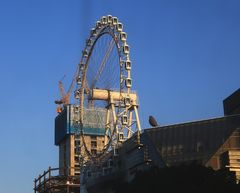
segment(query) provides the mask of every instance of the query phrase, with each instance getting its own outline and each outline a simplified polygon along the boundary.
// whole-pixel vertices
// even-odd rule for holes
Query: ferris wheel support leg
[[[129,117],[128,130],[128,135],[127,133],[128,136],[126,137],[130,138],[131,134],[131,130],[132,118],[133,113],[131,110],[129,113]]]
[[[136,119],[138,131],[137,129],[137,139],[139,145],[140,143],[140,137],[141,127],[139,118],[137,106],[135,105],[134,104],[134,108]]]
[[[134,105],[134,109],[137,123],[137,127],[139,132],[141,131],[140,119],[139,118],[137,106]]]
[[[116,130],[116,134],[118,134],[117,122],[117,118],[115,109],[115,105],[112,101],[111,104],[111,108],[113,116],[114,123],[114,127]]]
[[[107,130],[106,128],[105,139],[105,144],[103,145],[107,145],[107,140],[108,142],[107,135],[108,134],[110,127],[111,129],[110,124],[110,111],[108,107],[107,111],[106,120],[106,126]]]

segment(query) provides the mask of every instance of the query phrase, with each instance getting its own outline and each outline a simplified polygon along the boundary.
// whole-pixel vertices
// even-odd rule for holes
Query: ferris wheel
[[[132,67],[130,57],[130,49],[127,43],[127,35],[123,30],[123,25],[119,22],[118,18],[108,15],[101,18],[92,29],[85,45],[75,78],[77,85],[74,95],[77,100],[79,110],[77,123],[81,137],[83,146],[87,155],[90,160],[95,160],[106,154],[106,152],[119,147],[123,142],[131,137],[135,133],[139,135],[141,128],[138,113],[138,101],[137,94],[132,91],[132,82],[131,71]],[[90,151],[86,141],[86,129],[90,128],[101,128],[104,132],[104,144],[100,151],[94,153]]]

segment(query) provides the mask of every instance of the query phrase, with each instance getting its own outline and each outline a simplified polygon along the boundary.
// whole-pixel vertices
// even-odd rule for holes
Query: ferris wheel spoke
[[[113,38],[109,44],[108,50],[107,51],[103,59],[102,60],[99,68],[94,79],[93,84],[91,87],[94,88],[94,87],[96,83],[100,77],[107,61],[112,50],[115,42],[114,42]]]

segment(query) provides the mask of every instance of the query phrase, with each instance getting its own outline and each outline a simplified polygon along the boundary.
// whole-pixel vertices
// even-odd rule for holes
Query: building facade
[[[211,167],[216,170],[225,167],[229,167],[231,171],[235,171],[237,180],[240,181],[240,161],[239,157],[240,153],[240,89],[237,90],[223,101],[225,116],[218,118],[172,125],[165,126],[146,129],[145,131],[156,147],[160,155],[167,165],[171,166],[196,162],[207,167]]]
[[[79,122],[79,105],[65,105],[63,110],[56,116],[55,121],[55,145],[59,147],[59,168],[50,168],[37,178],[34,181],[34,189],[35,193],[80,193],[80,164],[87,158],[86,154],[85,147],[83,147],[83,141],[82,134],[84,137],[86,147],[93,155],[101,152],[105,145],[105,139],[106,135],[104,122],[105,123],[106,112],[101,109],[97,110],[85,109],[84,112],[84,126],[85,127],[81,128]]]

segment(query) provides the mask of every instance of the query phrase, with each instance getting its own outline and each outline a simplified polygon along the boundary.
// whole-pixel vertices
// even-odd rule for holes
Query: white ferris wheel
[[[92,29],[89,37],[86,41],[86,43],[75,78],[77,85],[74,95],[78,102],[78,117],[76,121],[77,128],[82,140],[82,145],[89,160],[97,160],[108,152],[117,148],[126,140],[135,134],[139,135],[141,128],[138,113],[138,101],[137,94],[131,90],[132,86],[132,79],[131,74],[132,64],[130,58],[130,50],[127,41],[127,35],[123,30],[123,25],[119,22],[118,18],[108,15],[101,18]],[[90,128],[100,128],[104,130],[104,144],[100,152],[91,152],[86,143],[86,129]]]

